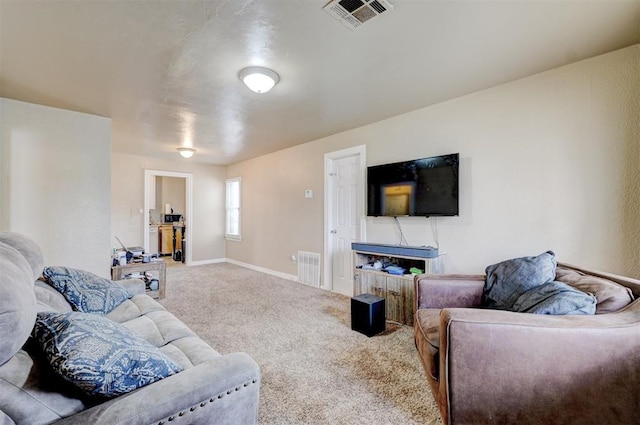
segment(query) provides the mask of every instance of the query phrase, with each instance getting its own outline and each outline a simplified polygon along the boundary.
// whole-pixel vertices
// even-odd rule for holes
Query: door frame
[[[358,201],[360,213],[359,222],[360,223],[359,236],[360,241],[366,241],[366,198],[365,193],[366,171],[366,144],[327,153],[324,156],[324,259],[325,257],[324,266],[323,281],[321,287],[327,290],[333,290],[332,271],[332,248],[330,242],[331,236],[330,232],[333,225],[332,218],[332,214],[335,203],[331,171],[335,161],[349,157],[355,156],[359,157],[360,172],[358,186],[358,193],[359,197]]]
[[[150,207],[149,197],[151,190],[151,180],[158,176],[165,177],[185,178],[185,208],[184,217],[186,224],[185,240],[186,244],[185,264],[190,265],[192,258],[192,241],[193,229],[192,208],[193,204],[192,200],[193,196],[193,175],[190,173],[185,173],[168,171],[145,169],[144,186],[144,217],[143,230],[144,250],[148,253],[149,245],[149,220],[148,216]]]

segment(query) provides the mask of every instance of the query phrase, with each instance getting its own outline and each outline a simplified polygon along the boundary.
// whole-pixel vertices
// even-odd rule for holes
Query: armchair
[[[613,312],[601,310],[590,316],[576,315],[555,316],[483,309],[481,304],[485,275],[422,275],[415,278],[416,302],[415,343],[444,424],[638,424],[640,420],[640,300],[631,301],[640,296],[640,280],[590,271],[560,263],[556,272],[556,281],[577,275],[581,279],[605,280],[625,291],[632,290],[626,306]],[[611,301],[607,296],[595,294],[599,306]]]

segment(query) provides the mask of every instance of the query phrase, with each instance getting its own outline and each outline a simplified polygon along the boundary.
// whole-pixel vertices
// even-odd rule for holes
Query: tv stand
[[[386,320],[412,326],[413,326],[415,296],[414,291],[413,275],[409,271],[412,266],[430,274],[442,273],[441,259],[436,248],[362,243],[352,243],[352,249],[354,253],[354,296],[369,293],[385,299]],[[385,264],[390,263],[402,267],[407,270],[404,275],[396,275],[368,267],[377,261]]]

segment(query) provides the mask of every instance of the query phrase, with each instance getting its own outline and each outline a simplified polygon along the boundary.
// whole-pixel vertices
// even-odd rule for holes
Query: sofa
[[[113,304],[110,311],[103,313],[75,309],[96,306],[81,303],[93,298],[80,298],[78,306],[70,294],[77,290],[69,284],[67,292],[51,284],[65,268],[45,267],[41,251],[34,241],[24,235],[11,232],[0,232],[0,424],[214,424],[249,424],[257,422],[260,381],[260,368],[246,353],[219,354],[165,308],[145,293],[144,282],[134,279],[107,283],[110,292],[97,301]],[[150,377],[165,368],[165,375]],[[127,294],[119,301],[115,294]],[[96,365],[103,357],[109,360]],[[72,271],[84,276],[87,272]]]
[[[488,280],[487,275],[419,275],[414,278],[416,312],[414,326],[416,347],[434,398],[439,406],[444,424],[640,424],[640,299],[640,280],[592,271],[558,262],[553,280],[572,287],[595,299],[595,314],[535,314],[487,308],[485,296]]]

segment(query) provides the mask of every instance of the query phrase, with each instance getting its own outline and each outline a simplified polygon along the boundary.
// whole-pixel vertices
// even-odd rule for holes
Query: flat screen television
[[[458,194],[458,187],[459,153],[367,167],[367,216],[455,216],[459,215]]]

